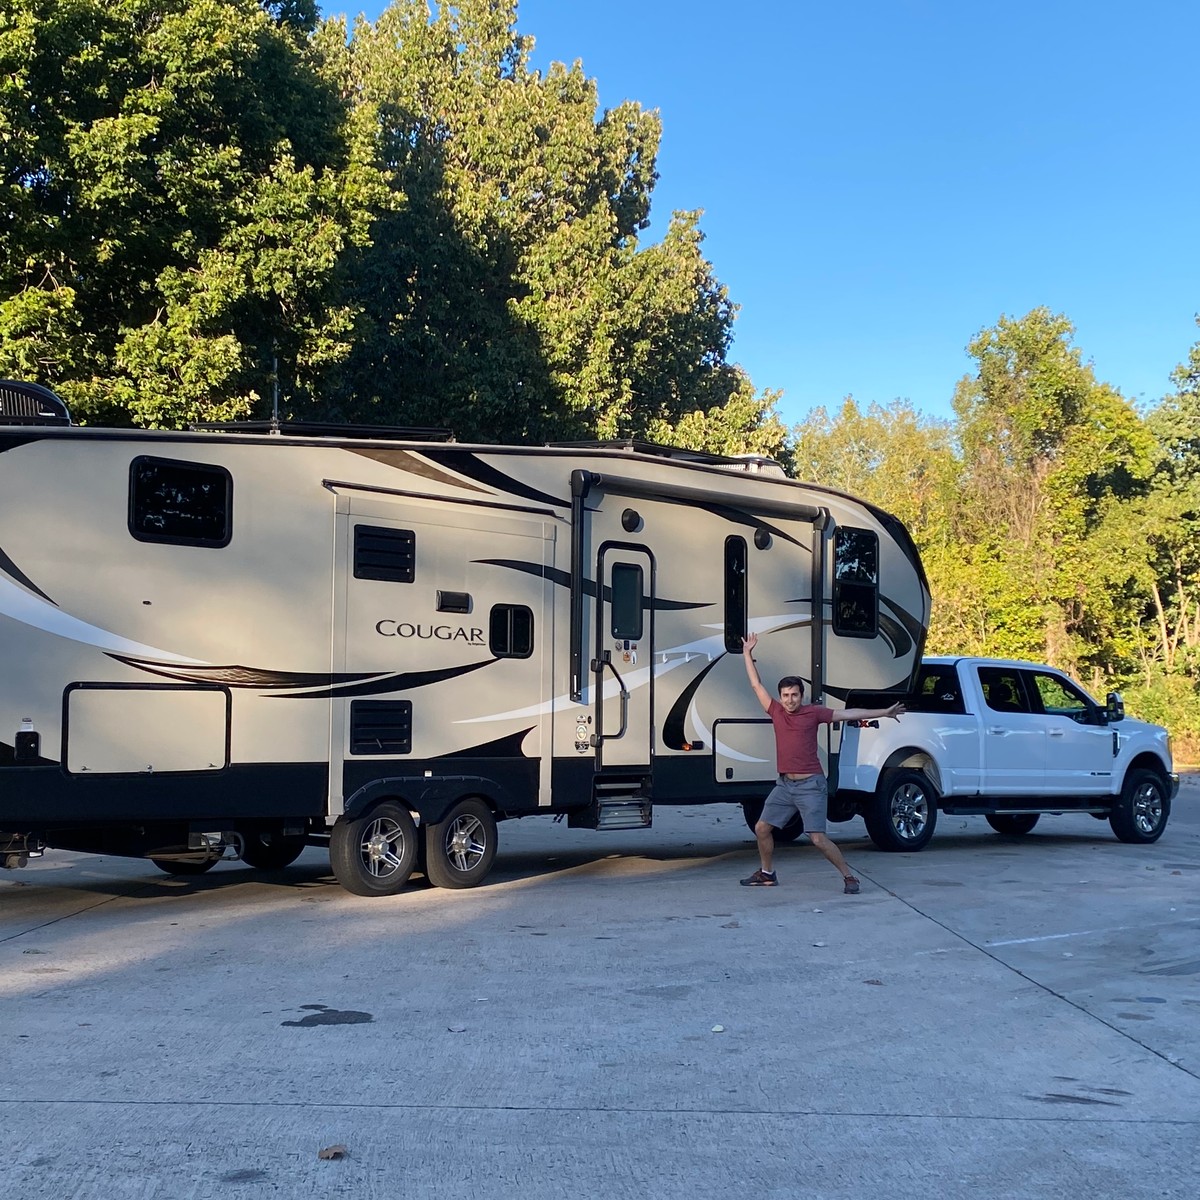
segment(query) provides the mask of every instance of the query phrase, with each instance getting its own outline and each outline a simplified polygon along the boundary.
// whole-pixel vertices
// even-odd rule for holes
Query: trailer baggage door
[[[594,654],[591,662],[592,690],[596,727],[597,769],[642,767],[649,774],[653,720],[653,649],[655,576],[653,556],[645,549],[622,544],[602,545],[598,560]]]

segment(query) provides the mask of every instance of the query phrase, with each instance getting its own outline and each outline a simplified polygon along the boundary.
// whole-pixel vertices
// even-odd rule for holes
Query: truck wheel
[[[804,832],[803,818],[797,812],[783,828],[775,828],[773,841],[776,845],[794,843]],[[742,801],[743,814],[748,828],[753,832],[756,825],[761,816],[765,802],[765,798]]]
[[[1038,822],[1040,814],[987,814],[985,818],[988,824],[999,833],[1011,836],[1020,836],[1028,833],[1035,827]]]
[[[330,839],[330,858],[333,871],[340,885],[353,895],[368,896],[394,895],[403,889],[412,871],[416,855],[416,827],[406,807],[395,801],[383,801],[358,818],[341,817],[333,827]]]
[[[927,777],[919,770],[901,768],[884,771],[873,800],[866,808],[863,815],[869,836],[878,848],[888,851],[916,851],[922,849],[933,836],[937,814],[935,792]]]
[[[1119,840],[1126,843],[1145,844],[1155,842],[1164,831],[1170,812],[1169,791],[1161,776],[1151,770],[1142,768],[1129,771],[1120,796],[1115,803],[1109,818],[1113,832]]]
[[[275,832],[260,830],[244,834],[241,858],[247,865],[260,870],[279,870],[291,865],[305,849],[306,839],[304,835],[286,835]]]
[[[496,858],[498,834],[495,818],[485,802],[469,797],[455,804],[443,820],[423,826],[425,874],[433,886],[451,889],[462,889],[477,886],[488,874]]]

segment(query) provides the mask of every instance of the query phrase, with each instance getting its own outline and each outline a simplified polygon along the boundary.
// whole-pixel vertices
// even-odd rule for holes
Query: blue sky
[[[1136,402],[1153,403],[1171,390],[1169,374],[1200,337],[1200,239],[1197,235],[1197,105],[1192,63],[1200,35],[1200,6],[1193,0],[1011,0],[1003,5],[967,0],[860,0],[839,4],[781,0],[769,6],[685,0],[520,0],[518,28],[536,39],[534,66],[578,59],[598,83],[602,107],[630,98],[661,113],[664,130],[649,238],[659,238],[672,209],[704,209],[705,250],[739,310],[732,354],[758,386],[784,389],[780,413],[791,424],[818,405],[834,408],[850,393],[862,404],[905,398],[928,415],[948,416],[955,381],[972,367],[964,348],[978,330],[1042,304],[1066,315],[1077,327],[1076,344],[1099,376]],[[326,12],[361,10],[327,0]],[[360,6],[372,20],[385,4]]]

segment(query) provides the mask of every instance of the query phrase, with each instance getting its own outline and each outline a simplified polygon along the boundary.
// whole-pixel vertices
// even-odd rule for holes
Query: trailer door
[[[653,719],[653,666],[655,575],[653,556],[643,547],[620,543],[607,543],[600,548],[598,559],[594,653],[591,668],[598,769],[638,767],[650,771]]]

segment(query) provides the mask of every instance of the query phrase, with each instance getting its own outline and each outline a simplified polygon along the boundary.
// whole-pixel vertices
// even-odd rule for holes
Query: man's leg
[[[844,877],[853,877],[851,870],[836,844],[831,841],[824,833],[813,832],[808,835],[811,842],[840,873]]]
[[[760,856],[761,868],[767,874],[773,872],[774,826],[761,819],[755,823],[754,831]]]

